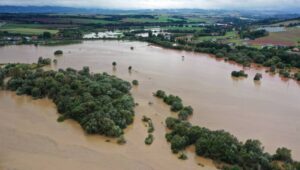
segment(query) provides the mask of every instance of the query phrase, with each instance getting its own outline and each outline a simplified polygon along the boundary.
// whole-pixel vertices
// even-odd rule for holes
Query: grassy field
[[[47,27],[47,25],[39,24],[22,24],[8,23],[9,24],[5,24],[0,27],[0,29],[7,29],[22,28],[43,28]]]
[[[229,39],[233,39],[233,40],[238,38],[237,35],[237,33],[233,31],[229,31],[231,32],[227,32],[226,35],[222,36],[201,36],[199,37],[195,40],[193,41],[200,42],[205,41],[220,40]]]
[[[163,22],[178,21],[183,21],[183,19],[175,18],[171,17],[167,15],[159,15],[161,16],[157,16],[156,18],[126,18],[121,21],[124,22],[131,22],[144,23],[149,22],[147,23]]]
[[[96,19],[80,18],[63,18],[59,19],[60,22],[67,23],[82,24],[105,24],[118,23],[115,21],[104,20],[99,18],[100,19]]]
[[[300,39],[300,28],[294,27],[296,28],[291,28],[287,29],[287,31],[282,32],[268,33],[270,34],[266,37],[259,38],[250,42],[250,44],[256,45],[254,44],[261,45],[271,45],[269,44],[276,45],[281,45],[290,46],[299,45]]]
[[[270,26],[278,26],[282,25],[287,26],[290,24],[296,23],[300,23],[300,19],[296,20],[292,20],[283,22],[275,23],[277,24],[273,24]]]
[[[216,22],[217,20],[215,18],[211,18],[196,16],[189,16],[185,17],[187,20],[187,22],[199,23],[203,23],[212,24]]]
[[[167,27],[162,27],[162,29],[167,30],[183,30],[187,31],[192,30],[197,30],[198,31],[203,30],[203,27],[195,27],[187,26],[183,27],[173,26],[169,26]]]
[[[30,28],[14,28],[10,29],[0,29],[0,31],[6,31],[10,33],[13,33],[27,35],[40,35],[44,32],[49,32],[53,34],[57,33],[59,31],[55,30],[42,29]]]
[[[37,24],[20,24],[8,23],[10,24],[5,24],[0,27],[0,31],[6,31],[10,33],[13,33],[27,35],[39,35],[43,33],[44,32],[49,32],[53,34],[57,33],[59,31],[55,29],[51,29],[47,28],[46,29],[47,25]]]

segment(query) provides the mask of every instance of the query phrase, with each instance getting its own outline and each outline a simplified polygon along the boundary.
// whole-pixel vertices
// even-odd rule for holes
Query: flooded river
[[[132,94],[139,105],[136,109],[135,123],[126,130],[127,144],[122,146],[116,145],[113,141],[107,142],[102,136],[89,136],[85,134],[77,123],[69,120],[63,123],[56,123],[57,114],[55,106],[50,100],[34,100],[26,96],[16,96],[13,92],[0,91],[0,169],[110,169],[214,169],[212,162],[195,156],[192,152],[188,152],[189,159],[185,161],[178,160],[172,153],[164,137],[166,130],[163,124],[165,118],[171,114],[168,107],[152,96],[152,92],[161,89],[169,93],[179,95],[183,100],[185,105],[190,105],[195,109],[194,114],[190,121],[195,124],[212,129],[225,129],[244,141],[249,138],[259,139],[267,151],[274,153],[276,148],[284,146],[292,149],[293,157],[300,161],[300,132],[300,85],[295,81],[291,80],[285,81],[278,77],[266,74],[263,69],[247,69],[249,79],[237,80],[230,78],[231,71],[243,69],[239,66],[215,59],[206,54],[170,50],[148,45],[147,43],[122,41],[86,41],[81,44],[54,47],[10,46],[0,47],[0,63],[18,62],[23,63],[29,63],[36,62],[39,56],[58,59],[57,65],[53,65],[53,69],[72,67],[80,70],[83,66],[89,66],[93,72],[108,72],[129,81],[135,79],[139,80],[139,86],[132,89]],[[147,129],[140,120],[144,114],[152,118],[155,128],[154,134],[155,138],[154,143],[150,146],[144,145],[144,140],[147,135]],[[253,78],[256,72],[262,72],[263,78],[260,84],[254,83]],[[64,50],[64,55],[55,57],[52,53],[58,49]],[[117,61],[117,69],[113,71],[111,63]],[[133,71],[129,74],[128,67],[133,66]],[[203,167],[198,165],[198,163],[206,165]],[[148,105],[150,101],[154,105]],[[133,46],[134,50],[129,49]]]

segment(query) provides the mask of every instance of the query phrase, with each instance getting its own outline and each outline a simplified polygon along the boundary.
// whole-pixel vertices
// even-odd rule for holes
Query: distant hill
[[[0,6],[0,13],[108,13],[117,12],[117,10],[98,9],[82,8],[63,7],[57,6]]]
[[[0,6],[0,13],[58,13],[62,14],[64,13],[87,14],[167,14],[197,14],[220,15],[228,15],[237,14],[245,16],[250,16],[248,15],[263,17],[261,18],[272,16],[283,16],[283,18],[294,18],[300,16],[300,9],[276,10],[266,10],[268,11],[260,10],[221,10],[223,9],[217,10],[193,9],[143,9],[135,10],[113,9],[89,8],[76,8],[72,7],[50,6]]]

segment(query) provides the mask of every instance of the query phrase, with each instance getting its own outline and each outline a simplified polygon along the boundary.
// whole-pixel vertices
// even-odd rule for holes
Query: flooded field
[[[97,169],[214,169],[211,161],[197,157],[191,152],[187,161],[178,160],[176,156],[172,154],[168,144],[165,139],[164,119],[172,114],[167,106],[151,95],[154,91],[161,89],[169,93],[179,95],[183,100],[185,105],[192,105],[195,111],[190,121],[195,124],[212,129],[224,129],[235,135],[241,140],[245,140],[249,138],[259,139],[268,151],[274,154],[275,148],[284,146],[290,148],[295,159],[300,160],[300,137],[298,133],[300,129],[300,86],[295,80],[283,80],[277,76],[268,75],[263,68],[250,69],[246,70],[250,78],[236,80],[231,78],[230,73],[234,70],[239,70],[243,67],[213,58],[206,54],[169,50],[139,42],[117,41],[86,41],[82,44],[51,47],[17,46],[0,47],[0,63],[18,62],[23,63],[29,63],[36,62],[39,56],[54,58],[58,60],[57,65],[52,65],[53,69],[72,67],[78,69],[88,65],[93,72],[108,72],[129,81],[137,79],[140,85],[132,89],[132,94],[139,105],[136,109],[136,116],[134,124],[126,130],[127,145],[119,146],[112,141],[108,142],[102,136],[86,136],[78,124],[72,121],[61,123],[56,122],[57,114],[55,106],[50,100],[34,100],[26,96],[17,96],[11,92],[0,91],[0,168],[33,169],[80,169],[84,168]],[[146,146],[143,141],[147,135],[147,129],[140,120],[144,114],[152,118],[155,128],[154,136],[156,141],[150,146]],[[260,84],[254,83],[253,78],[257,72],[263,73],[263,78]],[[52,53],[58,49],[64,50],[64,55],[55,57]],[[117,61],[116,70],[112,70],[112,61]],[[133,71],[129,74],[128,67],[133,66]],[[206,165],[203,167],[198,165],[198,163]],[[49,168],[49,163],[54,166]],[[150,101],[154,105],[148,105]],[[129,49],[134,46],[134,50]]]

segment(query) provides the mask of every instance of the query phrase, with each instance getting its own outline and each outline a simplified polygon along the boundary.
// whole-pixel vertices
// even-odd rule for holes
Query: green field
[[[159,15],[161,16],[157,16],[156,18],[126,18],[121,21],[126,22],[131,22],[144,23],[149,22],[147,23],[163,22],[179,21],[183,21],[182,19],[176,18],[171,17],[167,15]]]
[[[58,20],[65,23],[85,24],[106,24],[117,23],[117,21],[112,21],[100,19],[96,19],[80,18],[63,18]]]
[[[11,24],[6,24],[0,27],[0,31],[6,31],[10,33],[13,33],[27,35],[39,35],[43,33],[44,32],[51,32],[49,33],[54,34],[58,32],[58,30],[54,29],[49,29],[45,28],[46,26],[47,25],[35,24],[17,24],[9,23]]]
[[[203,30],[203,27],[197,27],[187,26],[183,27],[173,26],[170,26],[166,27],[162,27],[162,29],[167,30],[183,30],[187,31],[194,30],[200,31]]]
[[[222,36],[202,36],[198,37],[195,41],[197,42],[208,41],[217,40],[232,39],[237,39],[238,37],[236,32],[234,31],[229,31],[231,32],[227,32],[226,35]]]

